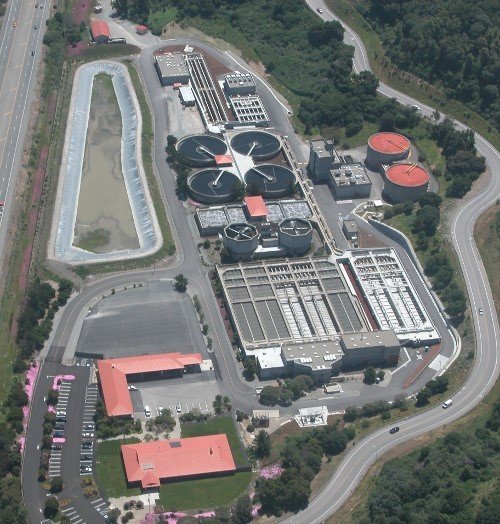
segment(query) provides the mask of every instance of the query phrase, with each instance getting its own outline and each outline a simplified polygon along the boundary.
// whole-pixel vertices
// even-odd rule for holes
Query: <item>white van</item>
[[[442,405],[442,408],[445,409],[451,406],[453,402],[452,399],[450,399],[446,400]]]
[[[151,417],[151,410],[149,406],[147,404],[144,408],[144,412],[146,417],[147,418]]]

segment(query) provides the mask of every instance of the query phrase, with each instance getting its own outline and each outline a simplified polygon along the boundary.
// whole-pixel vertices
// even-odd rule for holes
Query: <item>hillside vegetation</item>
[[[115,0],[114,6],[121,14],[139,22],[145,22],[155,13],[165,12],[175,8],[177,21],[200,30],[209,35],[225,40],[242,51],[248,61],[262,62],[267,70],[284,89],[282,90],[296,110],[307,134],[327,128],[337,130],[337,137],[352,137],[361,131],[365,125],[387,121],[399,128],[412,128],[418,124],[419,118],[414,108],[406,108],[395,101],[376,95],[378,81],[372,73],[366,72],[356,75],[352,73],[353,48],[343,44],[343,27],[337,22],[324,22],[308,9],[303,0],[152,0],[149,4],[139,0]]]
[[[442,86],[448,96],[464,103],[473,110],[487,118],[493,126],[500,130],[500,58],[499,54],[500,34],[500,13],[497,2],[489,0],[442,0],[435,2],[416,0],[362,0],[357,3],[357,10],[369,21],[380,36],[387,54],[393,63],[403,70],[411,72],[432,83]]]

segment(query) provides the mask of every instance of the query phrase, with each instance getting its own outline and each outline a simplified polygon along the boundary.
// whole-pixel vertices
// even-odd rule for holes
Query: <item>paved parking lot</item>
[[[153,417],[158,416],[158,407],[168,408],[177,416],[176,405],[181,404],[182,414],[196,408],[205,413],[213,410],[212,404],[216,395],[220,393],[218,384],[213,371],[208,371],[200,374],[184,375],[184,378],[139,383],[134,384],[139,390],[130,392],[134,409],[134,416],[145,419],[144,410],[145,405],[149,406]]]
[[[180,352],[185,353],[202,352],[204,359],[208,356],[195,311],[191,299],[188,295],[174,292],[170,281],[157,281],[141,288],[121,290],[99,302],[88,315],[84,322],[76,350],[78,355],[102,355],[106,358],[111,358],[168,352]]]

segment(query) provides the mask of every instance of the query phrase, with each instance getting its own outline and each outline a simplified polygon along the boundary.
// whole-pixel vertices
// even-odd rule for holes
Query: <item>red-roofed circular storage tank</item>
[[[405,163],[390,165],[385,172],[385,177],[384,192],[387,199],[393,202],[402,202],[410,200],[416,200],[419,196],[427,191],[430,178],[428,172],[423,168],[415,164]]]
[[[410,141],[404,136],[400,134],[387,132],[381,132],[371,136],[368,141],[367,156],[365,161],[366,165],[376,170],[380,169],[381,165],[386,164],[391,164],[397,161],[402,160],[407,158],[410,152]]]

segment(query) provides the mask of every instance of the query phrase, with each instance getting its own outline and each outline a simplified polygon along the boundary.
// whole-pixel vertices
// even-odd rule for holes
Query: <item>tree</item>
[[[47,404],[53,406],[57,405],[58,401],[58,395],[59,397],[58,390],[57,390],[50,388],[48,392],[47,399]]]
[[[182,293],[187,291],[188,279],[182,274],[177,274],[174,279],[173,284],[175,290]]]
[[[51,519],[56,515],[59,509],[59,504],[58,499],[53,496],[51,496],[46,499],[43,513],[46,518]]]
[[[415,220],[413,226],[413,231],[418,234],[420,231],[424,231],[427,236],[431,237],[435,235],[437,228],[439,224],[440,216],[439,208],[433,206],[427,205],[417,211]]]
[[[154,429],[157,433],[164,432],[168,434],[175,428],[176,422],[169,409],[163,409],[162,413],[154,419],[153,425]]]
[[[376,373],[376,377],[380,380],[378,381],[383,381],[385,376],[385,371],[381,370],[380,370]]]
[[[117,508],[115,508],[108,512],[107,516],[108,522],[110,522],[112,524],[116,524],[121,513],[121,511]]]
[[[419,197],[418,202],[421,207],[427,206],[427,205],[439,208],[442,202],[442,200],[441,196],[435,193],[431,192],[427,192],[425,193]]]
[[[254,443],[253,449],[255,456],[259,459],[269,456],[271,451],[271,440],[269,434],[264,430],[260,430],[256,436]]]
[[[430,390],[426,387],[422,388],[417,394],[415,406],[419,407],[423,406],[429,403],[429,400],[432,394]]]
[[[245,495],[237,499],[237,500],[231,511],[232,517],[232,521],[236,524],[247,524],[252,521],[252,501],[248,495]]]
[[[276,387],[270,386],[264,386],[260,394],[259,399],[260,404],[271,406],[275,406],[278,402],[280,395],[280,389]]]
[[[254,380],[256,372],[256,367],[255,358],[253,357],[247,357],[244,361],[244,369],[243,374],[244,378],[248,381],[250,381]]]
[[[343,418],[345,422],[354,422],[358,416],[358,408],[354,406],[350,406],[345,409],[345,414],[344,412]]]
[[[58,476],[56,477],[51,478],[51,482],[50,491],[52,493],[58,493],[62,491],[64,485],[62,477]]]
[[[327,433],[323,440],[323,449],[326,455],[335,455],[339,454],[344,451],[347,445],[348,440],[348,436],[344,433],[340,431],[335,430]]]
[[[376,380],[376,374],[375,369],[371,366],[370,366],[364,370],[364,378],[363,382],[368,385],[374,384]]]

